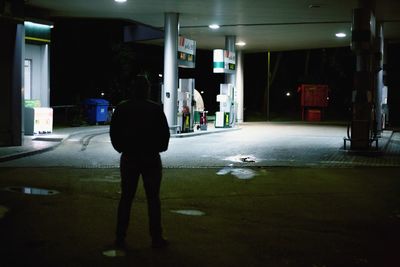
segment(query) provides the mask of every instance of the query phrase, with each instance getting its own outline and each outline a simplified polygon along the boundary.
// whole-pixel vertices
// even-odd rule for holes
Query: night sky
[[[163,72],[163,47],[129,43],[123,43],[122,30],[124,22],[109,20],[73,20],[56,20],[52,36],[51,73],[51,105],[79,104],[84,99],[90,97],[101,97],[101,92],[105,93],[104,98],[109,100],[113,106],[126,97],[126,84],[130,77],[140,72],[147,72],[153,85],[152,96],[155,101],[159,101],[159,91],[161,80],[157,75]],[[280,52],[271,52],[271,72],[277,67],[270,91],[271,101],[270,112],[272,120],[300,120],[300,101],[297,89],[300,84],[305,83],[327,84],[330,88],[330,106],[326,112],[326,118],[333,120],[349,120],[350,99],[353,83],[353,74],[355,67],[355,57],[349,47]],[[261,53],[245,54],[244,61],[245,104],[245,120],[263,120],[266,116],[262,114],[263,98],[267,80],[267,52]],[[196,78],[196,90],[203,92],[206,109],[213,113],[219,108],[215,98],[219,91],[219,84],[224,82],[224,74],[212,74],[212,51],[197,50],[195,69],[179,69],[179,78]],[[396,124],[400,121],[397,106],[400,96],[398,91],[400,75],[392,75],[400,71],[398,44],[390,44],[388,50],[389,56],[388,69],[393,73],[389,77],[391,113],[391,120]],[[290,97],[285,95],[290,92]]]

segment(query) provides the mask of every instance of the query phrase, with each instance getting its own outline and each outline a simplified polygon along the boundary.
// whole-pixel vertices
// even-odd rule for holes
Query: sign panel
[[[178,65],[179,67],[190,68],[195,68],[195,64],[196,46],[196,41],[188,39],[183,37],[179,37],[178,48]]]
[[[213,52],[213,72],[216,73],[231,73],[229,74],[235,73],[236,68],[235,63],[236,65],[236,61],[235,52],[219,49],[215,49]]]
[[[30,41],[34,43],[50,43],[51,41],[51,30],[52,26],[43,24],[36,23],[28,21],[24,21],[25,29],[25,39]]]
[[[34,108],[34,133],[51,133],[53,128],[53,109],[51,108]]]
[[[53,129],[53,108],[31,107],[25,107],[24,121],[25,135],[43,134],[47,133],[51,133]]]

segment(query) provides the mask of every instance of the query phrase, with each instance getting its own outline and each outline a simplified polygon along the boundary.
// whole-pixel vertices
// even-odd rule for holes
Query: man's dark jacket
[[[125,152],[131,154],[141,155],[158,153],[167,150],[170,136],[168,124],[164,113],[160,105],[157,104],[148,100],[127,100],[120,103],[116,108],[112,117],[110,128],[110,135],[112,144],[115,150],[119,152]]]

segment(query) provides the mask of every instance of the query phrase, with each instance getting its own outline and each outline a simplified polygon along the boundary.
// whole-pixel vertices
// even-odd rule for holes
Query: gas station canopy
[[[147,25],[162,30],[164,26],[164,14],[170,12],[179,13],[180,29],[180,34],[190,39],[197,41],[197,48],[206,49],[223,48],[226,35],[235,35],[237,41],[246,43],[242,50],[252,52],[269,50],[275,51],[349,46],[351,38],[352,9],[358,7],[358,0],[213,0],[145,0],[130,0],[120,3],[113,0],[84,1],[79,0],[27,0],[25,3],[27,16],[36,16],[40,14],[45,19],[60,18],[107,18],[120,19]],[[386,41],[400,41],[400,1],[394,0],[376,0],[375,14],[377,21],[383,23]],[[220,29],[212,29],[208,27],[213,24],[219,25]],[[345,33],[345,37],[339,38],[334,35],[338,33]],[[160,41],[152,41],[156,43],[163,43]]]

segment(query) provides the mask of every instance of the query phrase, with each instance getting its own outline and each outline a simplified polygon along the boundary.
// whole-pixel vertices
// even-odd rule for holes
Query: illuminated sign
[[[235,73],[236,67],[236,61],[235,52],[219,49],[215,49],[213,52],[213,72],[216,73],[231,73],[229,74]]]
[[[190,68],[195,68],[195,64],[196,46],[196,41],[184,38],[185,37],[179,37],[178,48],[178,65],[179,67]]]
[[[34,108],[34,130],[33,130],[35,134],[40,133],[51,133],[53,128],[53,109],[51,108],[45,108],[41,107],[43,108]]]
[[[25,39],[28,41],[35,43],[50,43],[51,41],[51,29],[54,27],[51,25],[49,25],[31,22],[30,21],[26,21],[24,22],[25,28]]]

